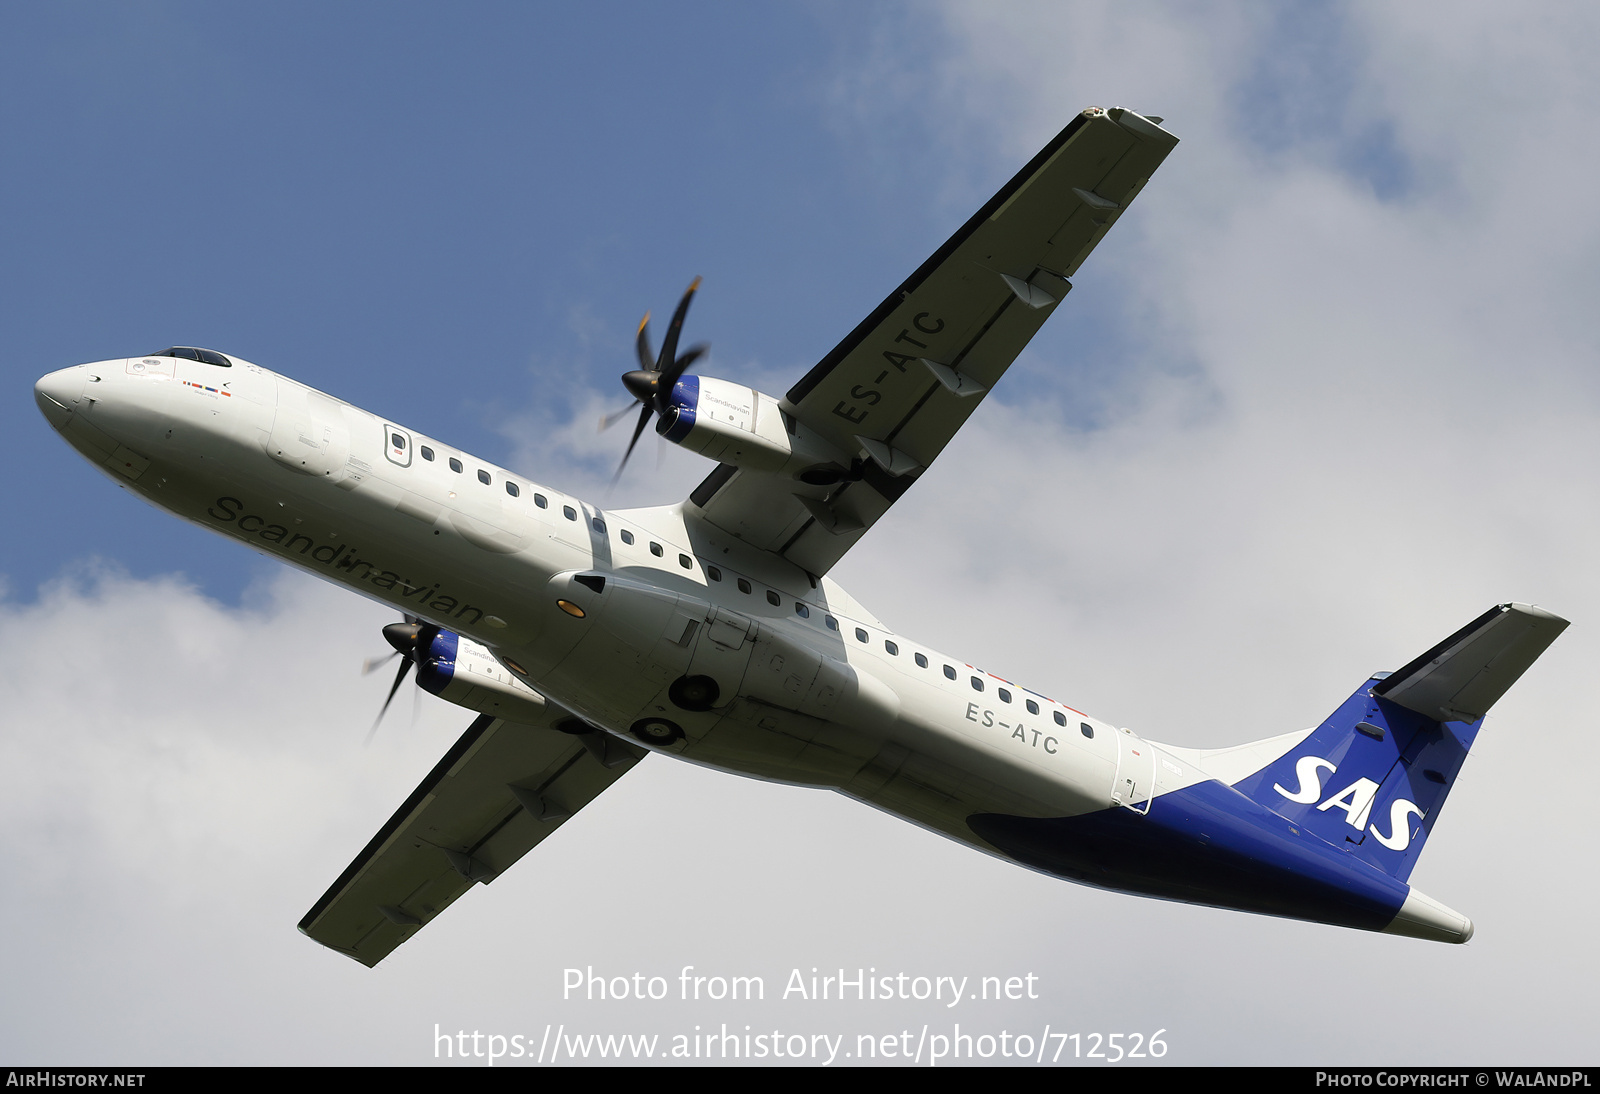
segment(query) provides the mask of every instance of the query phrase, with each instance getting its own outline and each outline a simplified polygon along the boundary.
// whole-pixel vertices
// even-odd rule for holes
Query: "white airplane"
[[[639,329],[640,369],[623,378],[641,406],[629,453],[652,416],[660,435],[719,464],[682,504],[607,512],[231,355],[189,347],[61,369],[38,380],[35,399],[54,429],[119,484],[178,516],[394,607],[408,619],[384,630],[423,688],[481,715],[301,921],[305,934],[371,967],[477,883],[489,883],[652,751],[762,779],[831,788],[986,852],[1059,877],[1130,893],[1443,941],[1466,942],[1473,923],[1406,884],[1485,713],[1568,624],[1537,607],[1502,603],[1394,673],[1373,675],[1317,727],[1217,751],[1158,744],[897,634],[825,575],[919,478],[1064,297],[1079,266],[1177,143],[1155,117],[1095,108],[1084,111],[782,398],[686,371],[700,350],[676,354],[690,287],[656,357]]]

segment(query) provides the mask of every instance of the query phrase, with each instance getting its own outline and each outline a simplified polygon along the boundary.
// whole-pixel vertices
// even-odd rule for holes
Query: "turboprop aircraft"
[[[121,486],[180,517],[389,605],[404,619],[383,632],[422,687],[480,715],[299,923],[310,937],[371,967],[478,883],[488,884],[652,752],[769,780],[831,788],[991,854],[1065,879],[1148,896],[1442,941],[1468,941],[1473,923],[1406,884],[1486,713],[1567,624],[1530,605],[1499,604],[1395,672],[1368,677],[1317,727],[1215,751],[1158,744],[895,632],[826,575],[920,478],[1070,289],[1069,280],[1178,142],[1155,117],[1093,107],[1082,113],[781,398],[687,370],[701,350],[677,351],[693,285],[654,355],[645,324],[638,331],[639,368],[623,377],[640,408],[628,454],[646,427],[717,464],[682,503],[609,512],[232,355],[192,346],[64,368],[38,380],[35,399],[53,428]]]

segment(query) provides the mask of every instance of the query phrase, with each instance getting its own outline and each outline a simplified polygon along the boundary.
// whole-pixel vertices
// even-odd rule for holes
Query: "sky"
[[[1593,1064],[1594,820],[1580,776],[1598,760],[1590,708],[1600,639],[1597,318],[1600,15],[1582,5],[914,4],[65,4],[0,8],[1,423],[14,448],[0,533],[0,876],[0,1064],[464,1064],[451,1033],[496,1035],[524,1066],[545,1036],[627,1035],[764,1034],[843,1056],[861,1037],[1052,1036],[1046,1055],[1160,1040],[1177,1064]],[[1075,291],[927,474],[832,573],[895,631],[1159,741],[1210,748],[1315,725],[1373,671],[1396,668],[1498,602],[1535,602],[1574,624],[1495,708],[1411,882],[1477,923],[1468,946],[1448,946],[1103,893],[1007,865],[828,792],[775,786],[652,757],[491,886],[475,889],[373,971],[314,945],[293,926],[472,719],[426,696],[361,745],[387,683],[360,670],[389,612],[180,522],[116,488],[48,430],[29,387],[53,368],[187,343],[233,352],[544,483],[619,507],[679,501],[709,465],[648,439],[608,496],[626,430],[597,433],[596,419],[623,406],[635,323],[704,277],[685,335],[713,346],[700,371],[783,393],[1084,106],[1156,113],[1182,142],[1075,278]],[[817,975],[1033,979],[1018,1000],[816,1000],[784,990]],[[579,999],[564,987],[572,968],[666,985],[662,1000]],[[681,999],[692,977],[761,977],[763,1000]]]

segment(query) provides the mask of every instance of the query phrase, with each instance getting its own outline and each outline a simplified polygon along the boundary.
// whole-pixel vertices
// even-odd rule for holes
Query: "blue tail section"
[[[966,820],[973,832],[1019,862],[1069,880],[1160,898],[1379,931],[1389,926],[1405,904],[1407,886],[1345,855],[1284,818],[1217,781],[1206,781],[1155,798],[1147,815],[1120,806],[1068,818],[1037,818],[977,813]]]
[[[1393,674],[1373,676],[1314,731],[1273,762],[1229,785],[1212,778],[1154,796],[1146,813],[1118,806],[1071,817],[1030,817],[983,812],[966,818],[971,831],[1003,853],[1038,870],[1089,884],[1163,898],[1458,943],[1471,938],[1471,920],[1416,892],[1406,883],[1488,709],[1567,625],[1565,620],[1524,605],[1500,605]]]
[[[1498,605],[1397,672],[1370,678],[1302,742],[1272,764],[1234,784],[1236,791],[1402,882],[1409,877],[1488,710],[1568,624],[1565,620],[1524,604]]]
[[[1329,843],[1349,852],[1402,882],[1408,878],[1482,722],[1438,722],[1373,694],[1382,679],[1374,678],[1364,684],[1298,746],[1271,765],[1235,784],[1236,790]]]

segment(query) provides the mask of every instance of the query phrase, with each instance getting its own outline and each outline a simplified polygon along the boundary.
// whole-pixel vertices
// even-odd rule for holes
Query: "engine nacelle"
[[[534,724],[544,716],[546,705],[545,698],[508,672],[485,646],[449,631],[440,630],[425,651],[420,651],[416,682],[426,690],[456,705],[515,722]]]
[[[719,462],[753,470],[799,474],[821,466],[850,467],[850,456],[839,452],[782,411],[778,400],[753,388],[710,377],[684,375],[675,384],[668,408],[661,413],[656,431],[671,442]]]

